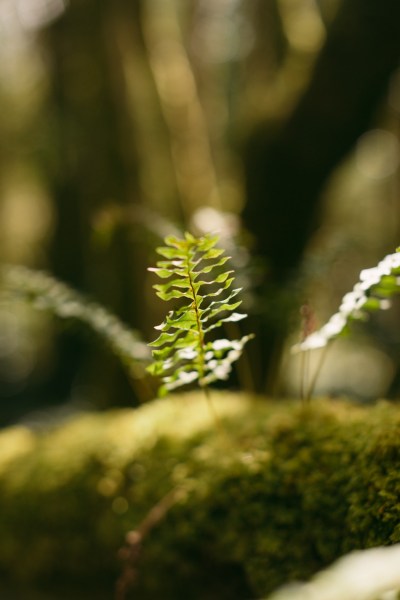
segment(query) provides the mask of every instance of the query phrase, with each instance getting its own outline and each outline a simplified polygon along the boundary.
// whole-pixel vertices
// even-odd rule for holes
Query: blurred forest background
[[[352,288],[362,268],[373,266],[400,244],[399,147],[400,119],[400,2],[389,0],[193,0],[0,0],[0,262],[47,271],[111,310],[146,340],[154,339],[153,326],[162,319],[165,308],[157,302],[152,291],[153,277],[146,271],[155,261],[154,249],[166,234],[189,230],[196,234],[217,230],[234,263],[238,285],[244,286],[243,307],[250,316],[244,327],[255,334],[233,384],[263,392],[298,393],[298,374],[284,350],[300,335],[299,307],[307,302],[320,325],[336,309],[343,294]],[[0,424],[5,424],[43,407],[92,405],[98,408],[136,404],[151,398],[155,387],[151,381],[135,381],[84,326],[65,324],[4,292],[0,297]],[[400,312],[397,306],[361,328],[354,339],[338,344],[320,375],[319,390],[333,394],[350,393],[363,398],[400,394]]]

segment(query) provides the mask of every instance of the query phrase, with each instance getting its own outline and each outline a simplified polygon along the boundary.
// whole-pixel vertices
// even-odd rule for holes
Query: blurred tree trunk
[[[290,117],[274,132],[267,125],[258,129],[250,138],[245,155],[247,186],[247,203],[244,215],[245,222],[255,235],[257,251],[266,261],[267,271],[264,283],[263,296],[266,305],[288,285],[290,295],[290,285],[300,265],[306,245],[318,225],[322,190],[333,169],[352,147],[358,138],[370,126],[384,96],[390,76],[398,65],[400,53],[400,3],[395,0],[380,3],[375,0],[344,0],[329,31],[325,45],[319,56],[309,85]],[[287,313],[280,314],[272,312],[272,316],[261,320],[261,355],[268,372],[283,340],[287,326]]]
[[[118,41],[121,28],[129,28],[129,36],[140,37],[140,2],[102,0],[70,1],[63,16],[45,32],[44,40],[50,62],[51,82],[49,105],[51,130],[50,183],[54,199],[55,229],[49,255],[52,273],[110,308],[126,322],[135,327],[139,325],[139,306],[142,295],[136,292],[143,289],[131,234],[124,222],[124,212],[137,198],[134,134],[129,116],[128,102],[119,53]],[[67,333],[58,340],[55,368],[51,383],[51,392],[57,396],[68,394],[82,367],[82,361],[92,365],[92,384],[104,403],[133,402],[133,397],[126,378],[116,361],[107,354],[88,346],[86,342]],[[96,245],[93,233],[95,220],[103,217],[111,220],[110,227],[112,234],[106,246]]]

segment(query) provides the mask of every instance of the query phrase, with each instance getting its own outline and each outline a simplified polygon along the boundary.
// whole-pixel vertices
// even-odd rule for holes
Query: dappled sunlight
[[[2,240],[0,251],[0,255],[3,261],[7,262],[34,265],[42,257],[44,245],[51,235],[53,222],[53,213],[50,201],[35,173],[24,165],[10,165],[2,183],[2,199],[0,205],[0,229]]]
[[[0,457],[0,473],[7,468],[9,463],[19,457],[34,451],[36,445],[35,434],[27,427],[19,426],[15,426],[0,432],[0,446],[1,450]]]
[[[366,176],[372,179],[378,179],[388,177],[394,174],[399,167],[400,155],[400,147],[398,137],[394,134],[388,131],[376,129],[368,132],[359,139],[356,151],[356,163],[359,170]]]
[[[321,46],[325,36],[325,28],[318,10],[314,2],[309,0],[280,0],[280,4],[282,8],[282,16],[289,42],[297,51],[315,53],[317,49]]]
[[[69,0],[19,0],[19,15],[23,26],[28,29],[39,28],[49,24],[54,20],[61,16],[68,6]]]
[[[238,235],[240,231],[240,222],[237,216],[233,213],[222,212],[210,207],[202,207],[192,215],[192,225],[195,231],[199,232],[202,236],[209,232],[217,234],[222,241],[229,239]]]
[[[215,2],[211,0],[200,0],[197,4],[194,16],[194,25],[191,43],[191,49],[199,61],[207,63],[224,63],[230,61],[237,61],[246,57],[251,50],[255,41],[255,34],[253,26],[244,9],[243,3],[239,0],[225,0],[221,2]]]
[[[210,133],[203,108],[200,101],[193,69],[186,49],[183,44],[183,37],[177,14],[163,6],[156,0],[149,0],[146,4],[146,12],[143,24],[150,65],[159,97],[164,118],[170,134],[170,148],[183,210],[186,218],[198,207],[215,197],[217,182],[214,162],[211,153]]]

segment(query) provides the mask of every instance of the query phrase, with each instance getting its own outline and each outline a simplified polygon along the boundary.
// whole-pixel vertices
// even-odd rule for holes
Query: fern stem
[[[309,403],[310,398],[308,393],[309,367],[309,360],[310,358],[309,351],[306,351],[301,354],[300,361],[300,397],[303,404],[306,405]]]
[[[327,345],[323,347],[316,367],[312,378],[309,384],[306,395],[306,400],[310,400],[313,393],[319,376],[325,360],[329,346]]]
[[[233,442],[221,420],[216,410],[211,394],[210,389],[208,385],[201,385],[200,383],[200,387],[204,393],[208,407],[214,421],[215,426],[221,437],[225,442],[228,446],[233,446]]]
[[[196,318],[196,322],[199,339],[198,340],[198,356],[199,358],[198,363],[199,381],[200,387],[208,388],[201,383],[205,373],[204,362],[205,364],[204,355],[204,334],[200,318],[198,300],[195,288],[193,282],[190,263],[190,248],[187,255],[187,270],[188,278],[190,286]]]
[[[209,386],[202,382],[205,374],[205,361],[204,338],[204,334],[199,312],[198,300],[192,277],[188,257],[188,276],[193,297],[194,311],[195,309],[197,327],[199,336],[198,347],[199,350],[198,355],[199,359],[198,361],[199,383],[200,388],[203,390],[212,417],[218,430],[224,438],[228,438],[226,431],[218,415],[211,397]]]
[[[224,438],[228,439],[226,431],[215,409],[214,403],[212,401],[210,390],[207,384],[203,383],[205,372],[205,360],[204,337],[204,333],[200,317],[199,308],[199,304],[196,290],[193,281],[190,262],[190,248],[187,255],[187,271],[193,302],[193,306],[195,311],[198,336],[198,363],[199,385],[204,392],[207,404],[217,429]]]

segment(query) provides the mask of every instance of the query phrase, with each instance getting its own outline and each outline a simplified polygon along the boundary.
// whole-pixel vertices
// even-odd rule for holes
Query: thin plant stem
[[[217,430],[220,434],[221,438],[225,440],[229,445],[232,445],[232,440],[228,433],[219,416],[215,408],[214,402],[213,402],[209,386],[205,385],[199,385],[204,393],[208,407],[214,421]]]
[[[325,345],[322,350],[315,370],[313,376],[307,389],[306,397],[305,398],[308,403],[314,391],[317,380],[319,376],[325,360],[329,346]]]
[[[307,393],[308,389],[309,363],[309,351],[303,351],[300,356],[300,397],[303,404],[306,405],[309,401],[309,397]]]
[[[210,412],[212,416],[215,421],[217,427],[220,428],[221,426],[221,422],[219,417],[217,413],[213,402],[211,396],[210,390],[208,386],[206,385],[201,386],[201,387],[205,395],[206,401],[208,405]]]
[[[114,600],[125,600],[128,592],[135,582],[138,570],[138,564],[141,557],[143,544],[151,532],[155,528],[161,523],[168,513],[185,494],[185,489],[182,487],[176,487],[163,496],[158,503],[153,506],[148,513],[135,530],[127,532],[125,545],[120,549],[119,554],[124,563],[123,570],[116,583]]]

